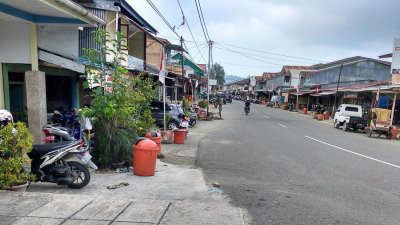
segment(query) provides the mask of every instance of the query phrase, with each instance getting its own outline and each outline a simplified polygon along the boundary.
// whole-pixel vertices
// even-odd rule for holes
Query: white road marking
[[[288,128],[286,126],[279,123],[277,124],[281,126],[283,126],[281,127]]]
[[[267,116],[263,116],[268,119],[270,118]]]
[[[384,161],[371,157],[358,153],[342,148],[325,142],[319,140],[308,136],[305,136],[305,137],[315,141],[332,147],[355,155],[359,156],[375,161],[400,169],[400,166],[390,163]]]

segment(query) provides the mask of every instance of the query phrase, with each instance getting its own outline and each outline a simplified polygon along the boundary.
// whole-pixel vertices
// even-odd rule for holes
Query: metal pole
[[[210,72],[210,65],[211,49],[211,41],[209,41],[209,54],[208,63],[207,78],[207,118],[209,115],[209,80],[210,76],[209,78]]]
[[[337,100],[338,91],[340,80],[341,75],[343,66],[343,63],[340,68],[339,76],[338,78],[337,85],[337,89],[335,95],[335,99],[333,107],[333,111],[336,110],[336,106]]]
[[[181,55],[181,59],[182,63],[181,67],[182,71],[182,75],[183,81],[185,80],[184,71],[184,62],[183,47],[183,38],[181,35],[181,41],[180,39],[181,43],[181,50],[182,48]],[[185,86],[184,84],[183,89],[183,94],[185,94],[186,93]]]
[[[392,126],[393,122],[393,120],[394,114],[396,101],[397,95],[396,93],[394,96],[394,98],[392,106],[391,119],[390,126]]]
[[[163,106],[164,116],[164,132],[166,132],[166,125],[167,127],[166,120],[166,108],[165,110],[166,106],[165,108],[166,104],[166,95],[165,91],[166,93],[165,86],[165,82],[164,80],[163,87],[163,100],[164,108]]]
[[[297,112],[299,109],[299,87],[298,85],[297,91],[297,95],[296,108]]]
[[[309,92],[308,96],[307,105],[307,113],[309,108],[310,96],[311,94]]]

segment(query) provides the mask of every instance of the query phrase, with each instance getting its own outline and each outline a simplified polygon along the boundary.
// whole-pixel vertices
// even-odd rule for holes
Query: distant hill
[[[226,84],[229,83],[240,80],[245,79],[242,77],[231,75],[226,75],[225,78],[225,82]]]

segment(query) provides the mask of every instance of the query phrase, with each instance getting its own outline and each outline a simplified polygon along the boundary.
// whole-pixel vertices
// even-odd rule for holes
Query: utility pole
[[[334,104],[333,108],[334,106],[334,110],[336,110],[337,106],[336,108],[337,99],[338,91],[340,80],[341,75],[343,66],[343,63],[340,68],[339,76],[338,78],[337,85],[337,89],[335,95],[335,99]]]
[[[184,72],[184,62],[183,47],[183,39],[182,35],[180,40],[181,44],[181,59],[182,63],[181,66],[182,72],[182,76],[183,80],[185,80],[184,77],[185,79]],[[186,92],[185,87],[184,85],[183,91],[184,89],[184,95]]]
[[[212,42],[211,39],[208,43],[209,47],[209,53],[208,62],[207,79],[207,118],[209,115],[209,94],[210,96],[209,90],[210,88],[209,87],[210,71],[210,66],[211,54]]]

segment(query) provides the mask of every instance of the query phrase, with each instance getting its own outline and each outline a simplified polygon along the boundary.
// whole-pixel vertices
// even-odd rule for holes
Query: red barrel
[[[286,110],[286,105],[283,105],[282,108],[282,110]]]
[[[156,153],[161,153],[161,135],[158,133],[154,131],[151,131],[144,136],[149,139],[154,141],[156,143],[158,147],[158,152]]]
[[[323,114],[324,120],[328,120],[329,118],[329,113],[328,112],[324,112]]]
[[[141,176],[153,176],[155,172],[156,163],[157,155],[158,148],[156,143],[149,139],[147,139],[143,138],[145,139],[139,141],[133,146],[134,152],[134,169],[133,173],[136,175]]]
[[[184,144],[185,138],[185,132],[187,131],[183,130],[175,130],[174,133],[174,143],[177,144]]]
[[[318,120],[323,120],[323,115],[322,114],[318,114],[317,117]]]
[[[303,114],[307,114],[307,108],[303,108]]]
[[[392,129],[393,134],[392,135],[392,139],[397,139],[398,129],[396,126],[393,126]]]

